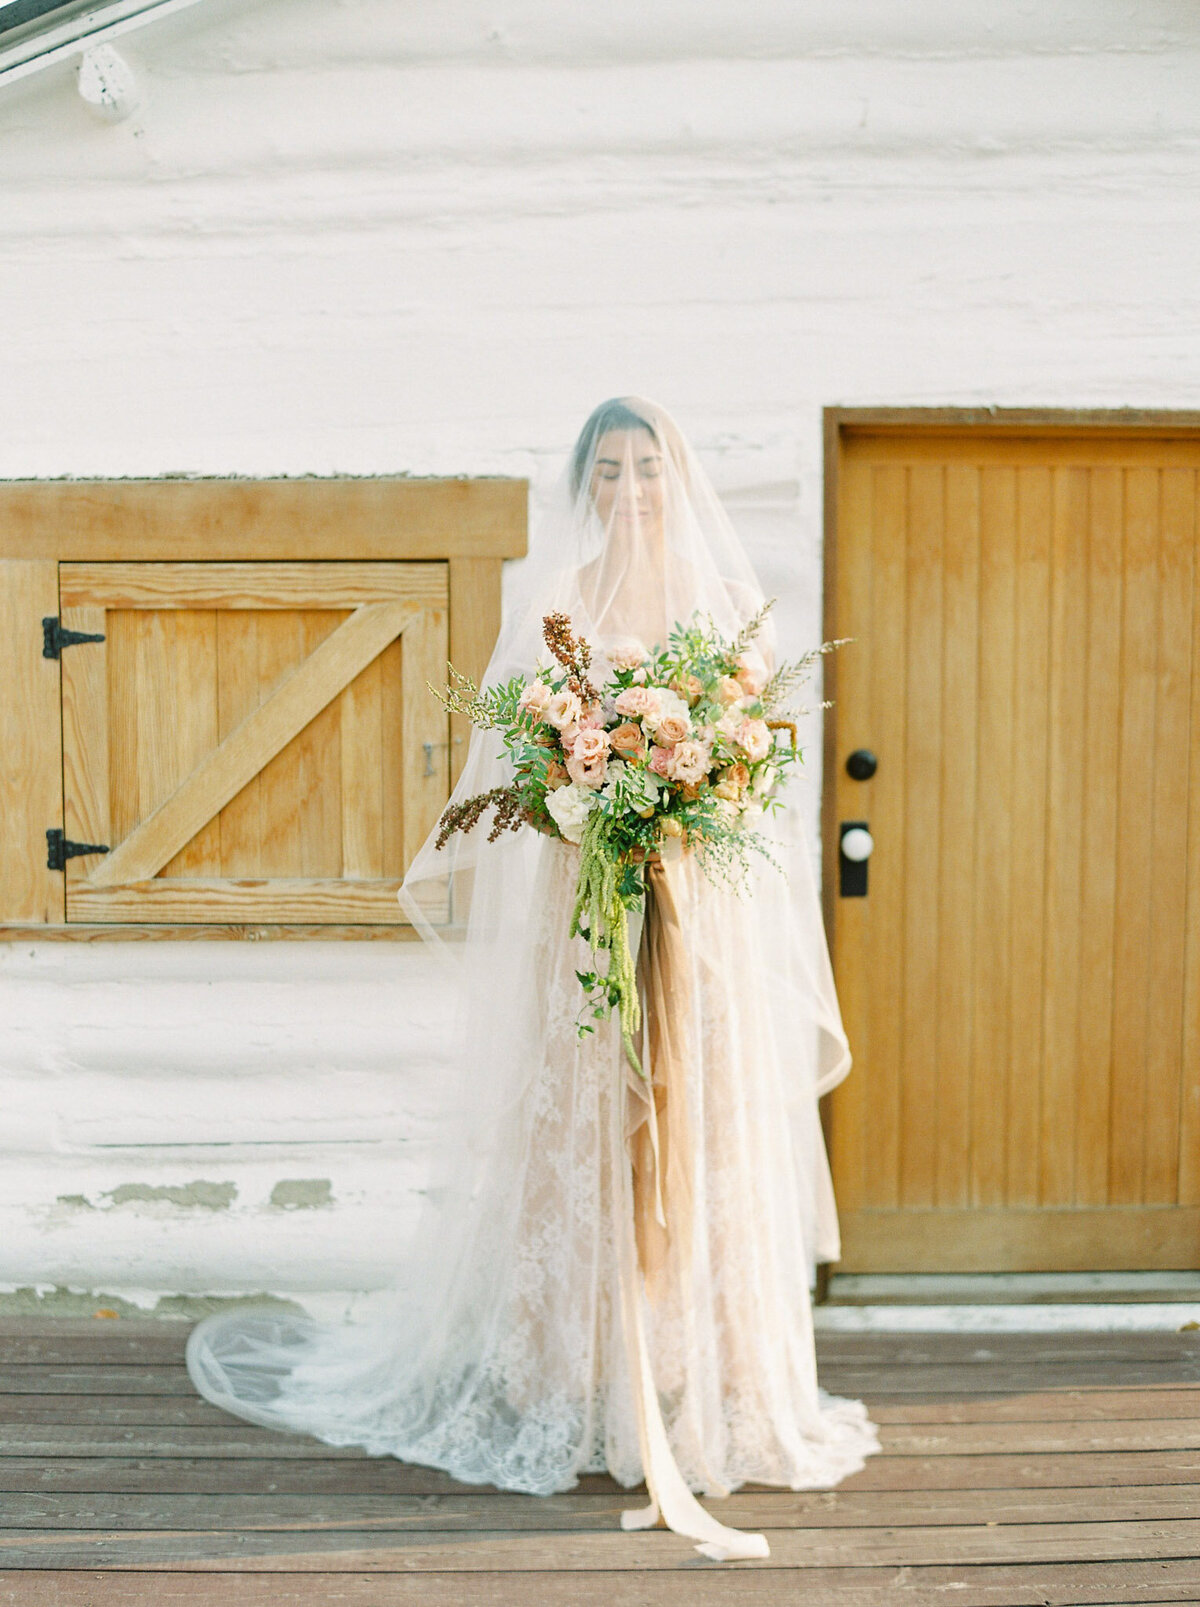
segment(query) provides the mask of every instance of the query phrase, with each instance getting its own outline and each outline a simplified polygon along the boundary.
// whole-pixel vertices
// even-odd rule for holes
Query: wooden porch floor
[[[965,1607],[1023,1604],[1200,1602],[1200,1334],[982,1336],[832,1335],[820,1339],[821,1378],[827,1389],[866,1398],[881,1428],[885,1452],[834,1491],[744,1490],[714,1508],[727,1523],[769,1531],[769,1561],[713,1565],[670,1532],[621,1533],[617,1514],[634,1499],[605,1478],[589,1478],[570,1494],[538,1499],[457,1484],[439,1473],[260,1430],[227,1417],[193,1395],[181,1361],[187,1326],[168,1322],[0,1320],[0,1604],[56,1605],[201,1604],[477,1607],[536,1602],[539,1607],[766,1607],[876,1607],[943,1602]]]

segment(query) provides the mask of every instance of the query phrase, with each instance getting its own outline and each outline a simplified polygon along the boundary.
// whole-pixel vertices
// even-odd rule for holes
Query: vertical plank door
[[[449,792],[448,719],[427,685],[442,680],[447,656],[447,565],[436,562],[62,563],[59,566],[62,625],[105,638],[65,649],[62,667],[64,818],[66,837],[109,850],[67,860],[66,919],[90,922],[273,922],[403,924],[395,895],[407,865],[443,807]]]
[[[856,1066],[831,1100],[831,1149],[847,1272],[1192,1268],[1200,1262],[1200,439],[1181,433],[883,426],[842,426],[828,634],[856,639],[838,654],[827,798],[834,963]],[[865,898],[838,896],[837,823],[867,820],[875,842]],[[860,747],[878,756],[873,778],[854,781],[845,760]]]

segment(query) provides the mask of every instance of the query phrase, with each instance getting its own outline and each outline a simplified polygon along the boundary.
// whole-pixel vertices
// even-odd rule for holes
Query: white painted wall
[[[585,413],[603,395],[640,390],[674,409],[730,499],[796,646],[819,634],[820,408],[831,403],[1200,407],[1200,23],[1192,0],[995,5],[991,0],[612,0],[603,8],[534,0],[211,0],[120,42],[142,87],[142,109],[115,126],[93,119],[63,66],[0,91],[0,306],[5,314],[0,476],[390,472],[527,474],[542,493]],[[440,1009],[410,945],[43,944],[0,944],[0,1283],[142,1293],[366,1288],[380,1281],[411,1220],[424,1091],[437,1070]]]

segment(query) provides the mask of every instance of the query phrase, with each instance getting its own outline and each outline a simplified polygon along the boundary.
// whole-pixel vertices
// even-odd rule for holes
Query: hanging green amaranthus
[[[569,936],[584,935],[595,955],[603,948],[610,955],[606,974],[576,973],[595,1006],[593,1013],[598,1017],[616,1008],[625,1054],[638,1076],[647,1081],[632,1039],[640,1024],[641,1014],[636,982],[636,962],[630,948],[628,914],[644,895],[642,866],[614,857],[612,846],[606,844],[613,819],[598,807],[589,814],[582,833],[580,868]]]

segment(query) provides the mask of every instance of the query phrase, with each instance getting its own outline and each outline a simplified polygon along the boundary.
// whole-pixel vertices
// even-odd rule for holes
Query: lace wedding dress
[[[849,1066],[803,837],[785,825],[771,834],[774,864],[761,863],[742,891],[711,882],[690,853],[658,865],[640,939],[644,1064],[682,1067],[669,1087],[655,1071],[655,1109],[634,1083],[612,1020],[581,1037],[579,972],[595,963],[582,938],[568,939],[580,850],[528,830],[491,844],[474,839],[422,853],[406,881],[406,907],[429,941],[454,949],[465,1014],[420,1235],[400,1257],[391,1305],[366,1324],[334,1326],[245,1308],[204,1320],[189,1339],[188,1364],[198,1390],[217,1404],[251,1420],[443,1469],[462,1480],[542,1495],[570,1489],[582,1473],[607,1471],[625,1487],[647,1479],[652,1505],[622,1519],[629,1528],[664,1519],[712,1557],[765,1556],[766,1539],[727,1528],[695,1502],[753,1481],[799,1489],[830,1486],[858,1469],[879,1443],[862,1403],[829,1397],[817,1384],[809,1283],[813,1261],[837,1256],[837,1225],[816,1100]],[[599,643],[629,623],[630,570],[598,605],[595,567],[576,554],[503,636],[488,677],[531,667],[537,648],[527,617],[552,606],[589,621]],[[674,559],[694,591],[702,557],[717,545],[695,514],[703,474],[661,409],[623,402],[685,468],[676,498]],[[503,783],[503,758],[477,737],[457,797]],[[719,603],[749,586],[726,558]],[[670,923],[671,977],[651,960]],[[592,460],[614,431],[597,430],[582,478],[593,484]],[[732,629],[752,611],[753,592],[733,605]],[[614,537],[605,534],[599,565],[611,564]],[[681,610],[664,583],[659,607]]]

